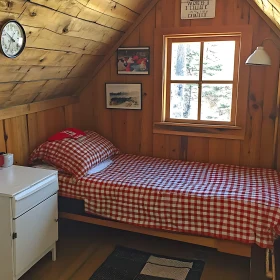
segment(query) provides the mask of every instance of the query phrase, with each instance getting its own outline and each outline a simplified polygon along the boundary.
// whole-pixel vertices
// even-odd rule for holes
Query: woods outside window
[[[250,48],[251,43],[244,43],[243,32],[211,33],[194,34],[167,34],[163,36],[162,54],[164,59],[162,66],[162,102],[160,122],[156,122],[154,132],[170,134],[185,134],[190,135],[203,133],[207,136],[212,137],[214,133],[218,138],[240,138],[244,137],[245,125],[245,119],[247,103],[249,73],[244,67],[244,60]],[[247,82],[243,81],[247,76]]]
[[[167,48],[166,79],[166,115],[165,119],[169,121],[176,122],[214,124],[222,124],[235,125],[237,92],[239,62],[240,38],[231,36],[225,37],[214,37],[210,36],[202,38],[187,37],[179,38],[167,38]]]

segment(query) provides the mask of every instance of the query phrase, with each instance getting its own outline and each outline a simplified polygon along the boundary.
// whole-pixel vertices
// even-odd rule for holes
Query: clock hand
[[[10,48],[12,42],[11,41],[7,50],[8,52]]]
[[[12,43],[12,42],[16,42],[15,41],[13,38],[14,34],[15,36],[15,31],[13,35],[12,36],[8,34],[10,33],[6,33],[11,37],[12,40],[10,43],[10,46],[9,44],[8,50],[9,50]]]
[[[6,32],[9,37],[11,38],[12,42],[15,42],[15,40],[13,39],[14,33],[12,37],[9,33]]]

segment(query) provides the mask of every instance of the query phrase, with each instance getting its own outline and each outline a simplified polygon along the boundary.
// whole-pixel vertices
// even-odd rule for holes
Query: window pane
[[[198,84],[174,84],[174,82],[171,86],[170,110],[170,118],[179,119],[188,119],[197,120],[198,112]]]
[[[203,69],[203,80],[222,80],[222,81],[226,80],[231,81],[233,80],[234,72],[235,48],[235,41],[217,41],[215,42],[205,42],[204,45]]]
[[[191,42],[189,43],[172,43],[171,72],[171,80],[199,80],[200,56],[200,48],[201,42]]]
[[[222,84],[203,84],[202,91],[201,120],[216,121],[224,121],[231,122],[232,97],[232,84],[228,85]]]

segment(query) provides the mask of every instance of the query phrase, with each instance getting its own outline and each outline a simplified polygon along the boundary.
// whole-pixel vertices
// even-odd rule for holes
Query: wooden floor
[[[88,280],[94,272],[114,249],[116,245],[120,245],[162,255],[184,258],[207,258],[203,274],[201,280],[249,280],[249,259],[216,252],[215,250],[168,240],[131,233],[70,221],[64,220],[60,222],[60,239],[58,243],[58,254],[56,262],[52,262],[50,254],[45,257],[19,280]]]

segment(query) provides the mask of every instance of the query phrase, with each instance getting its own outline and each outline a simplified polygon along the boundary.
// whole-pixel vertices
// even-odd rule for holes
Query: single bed
[[[235,241],[247,244],[256,244],[263,248],[273,248],[274,241],[280,233],[280,192],[279,175],[276,171],[267,169],[248,168],[225,165],[178,161],[125,154],[112,157],[113,163],[103,171],[77,179],[65,174],[59,176],[60,187],[59,196],[81,199],[85,202],[85,213],[94,215],[132,225],[155,229]]]
[[[280,175],[274,170],[233,166],[227,165],[180,161],[125,154],[121,154],[110,142],[94,132],[86,132],[80,140],[69,140],[46,142],[32,153],[31,163],[39,159],[53,164],[63,171],[59,176],[60,194],[61,200],[59,217],[135,232],[211,247],[223,252],[244,256],[251,257],[251,280],[264,279],[265,270],[261,268],[265,263],[264,252],[261,248],[273,248],[275,241],[280,234]],[[96,166],[97,162],[101,163],[110,157],[112,162],[107,168],[92,175],[86,175],[90,167]],[[78,203],[80,210],[74,211],[72,202]],[[72,205],[66,209],[70,200]]]

